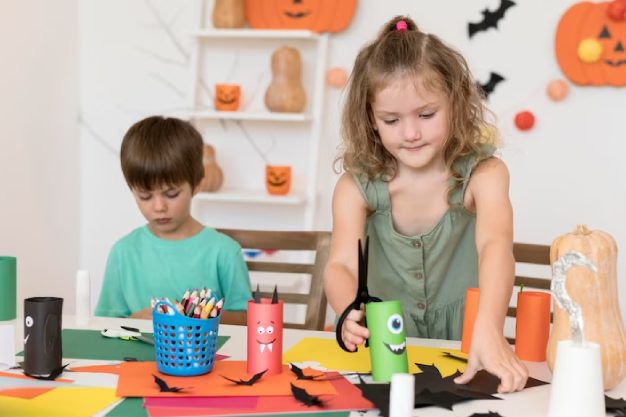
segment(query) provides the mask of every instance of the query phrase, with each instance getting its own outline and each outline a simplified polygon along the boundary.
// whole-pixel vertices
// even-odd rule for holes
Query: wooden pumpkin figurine
[[[291,166],[266,165],[266,189],[269,194],[274,195],[285,195],[289,193],[291,184]]]
[[[603,382],[605,390],[613,388],[626,376],[626,335],[618,301],[616,269],[617,245],[610,234],[600,231],[590,231],[585,225],[578,225],[574,231],[559,237],[552,243],[550,257],[552,263],[568,252],[578,252],[591,261],[598,271],[594,274],[590,269],[579,267],[572,268],[567,274],[566,289],[571,299],[581,307],[584,326],[584,339],[599,344],[601,349]],[[555,363],[558,341],[571,338],[569,315],[555,303],[553,324],[547,348],[547,363],[552,371]]]
[[[199,190],[205,192],[215,192],[221,188],[223,181],[223,173],[216,160],[214,147],[206,143],[203,148],[203,154],[204,176],[199,186]]]
[[[615,0],[608,2],[578,2],[568,9],[562,17],[557,28],[555,43],[555,51],[558,62],[563,72],[569,80],[580,85],[603,85],[626,86],[626,20],[623,13],[619,16],[614,16],[615,5],[620,6],[624,0]]]
[[[317,32],[336,32],[344,30],[349,24],[354,14],[357,4],[357,0],[245,0],[245,12],[246,18],[252,28],[259,29],[307,29]]]
[[[215,0],[212,17],[213,26],[216,28],[243,28],[245,25],[245,21],[244,0]]]
[[[277,112],[300,112],[304,109],[306,102],[306,95],[301,82],[301,60],[299,51],[297,49],[288,47],[281,47],[274,52],[271,59],[272,79],[270,84],[265,93],[265,105],[270,111]]]

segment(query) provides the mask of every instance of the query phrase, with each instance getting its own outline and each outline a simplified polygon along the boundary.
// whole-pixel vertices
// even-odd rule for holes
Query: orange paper
[[[5,377],[21,379],[27,379],[36,380],[36,378],[33,378],[20,373],[16,373],[6,372],[0,371],[0,375],[1,377]],[[62,378],[58,378],[53,381],[58,382],[74,382],[74,380],[70,379]]]
[[[21,388],[16,388],[0,389],[0,396],[4,396],[13,397],[17,398],[30,399],[34,398],[51,390],[55,389],[55,387],[19,387]]]
[[[550,327],[550,313],[551,295],[545,292],[531,291],[518,292],[516,320],[516,330],[515,351],[518,357],[523,360],[541,362],[546,360],[546,351]]]
[[[465,353],[469,353],[475,318],[478,310],[479,290],[478,288],[467,288],[466,293],[464,316],[461,343],[461,351]]]
[[[83,366],[73,367],[69,369],[69,371],[76,372],[100,373],[119,374],[120,364],[112,364],[108,365],[101,365]]]
[[[333,386],[329,381],[298,381],[293,373],[284,364],[282,373],[275,375],[265,375],[252,386],[238,385],[225,379],[222,375],[235,380],[249,380],[252,376],[247,374],[247,365],[245,361],[220,361],[215,363],[212,372],[204,375],[193,377],[181,377],[165,375],[158,372],[155,362],[128,362],[121,364],[116,395],[121,397],[204,396],[292,396],[290,383],[294,383],[313,395],[337,394]],[[154,382],[153,374],[164,380],[171,387],[185,388],[178,393],[166,392],[160,392],[158,385]]]

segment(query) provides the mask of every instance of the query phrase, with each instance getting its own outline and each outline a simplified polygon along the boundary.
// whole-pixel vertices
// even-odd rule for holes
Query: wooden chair
[[[521,243],[514,243],[513,251],[516,267],[515,286],[522,286],[526,289],[534,290],[536,289],[549,291],[551,282],[549,273],[542,277],[529,277],[518,273],[518,264],[536,265],[543,266],[550,266],[550,246],[546,245],[542,245]],[[507,317],[515,319],[517,310],[516,307],[509,307],[507,313]],[[507,338],[509,342],[514,343],[514,338]]]
[[[288,321],[289,317],[284,316],[284,328],[291,328],[317,330],[323,330],[326,316],[327,302],[323,287],[323,271],[328,258],[330,245],[330,232],[322,231],[266,231],[223,229],[216,229],[237,241],[243,249],[255,249],[289,251],[298,259],[312,257],[304,251],[315,252],[313,263],[295,262],[277,262],[254,260],[247,261],[247,265],[250,272],[264,272],[276,274],[276,283],[279,287],[279,296],[284,303],[306,305],[306,310],[304,323],[294,323]],[[310,287],[308,293],[289,293],[280,291],[280,284],[289,274],[311,274]],[[245,315],[241,315],[235,322],[224,324],[238,324],[245,325]],[[262,292],[262,297],[271,297],[272,292]]]

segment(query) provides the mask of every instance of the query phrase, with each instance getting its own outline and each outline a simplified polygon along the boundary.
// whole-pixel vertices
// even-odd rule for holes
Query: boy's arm
[[[109,255],[106,267],[102,286],[97,306],[93,315],[99,316],[120,317],[127,317],[131,313],[125,301],[123,294],[123,289],[121,285],[121,275],[119,265],[119,255],[114,245]]]
[[[509,175],[505,164],[497,158],[490,158],[479,165],[472,174],[468,190],[471,194],[476,212],[476,245],[478,254],[479,284],[480,291],[478,311],[476,316],[468,369],[458,382],[468,382],[478,369],[484,368],[489,372],[499,377],[501,381],[499,392],[507,392],[521,390],[526,382],[528,371],[511,350],[503,335],[504,321],[512,291],[514,276],[512,208],[509,198]]]
[[[358,284],[357,279],[358,260],[357,243],[359,239],[363,239],[365,223],[368,209],[367,204],[358,187],[351,173],[344,173],[337,182],[333,196],[332,208],[333,214],[333,225],[329,258],[324,273],[324,289],[330,305],[339,316],[355,298]],[[363,343],[368,334],[367,329],[356,324],[362,318],[362,313],[354,311],[344,325],[344,342],[351,351],[359,344]]]

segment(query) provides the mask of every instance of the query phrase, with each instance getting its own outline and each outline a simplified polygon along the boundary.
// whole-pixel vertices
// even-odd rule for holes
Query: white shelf
[[[194,111],[186,113],[181,113],[180,116],[187,119],[203,120],[239,120],[262,121],[274,121],[295,122],[309,122],[313,119],[310,115],[302,113],[293,113],[263,112],[228,111],[214,111]]]
[[[194,32],[194,36],[199,39],[217,38],[222,39],[274,39],[283,40],[287,39],[304,40],[317,40],[320,35],[314,32],[307,30],[272,30],[250,29],[205,29]]]
[[[197,193],[194,199],[201,201],[236,203],[251,203],[266,204],[289,205],[302,205],[306,202],[303,196],[293,193],[288,195],[282,196],[269,195],[265,190],[252,190],[230,189],[223,189],[213,193],[205,192]]]

